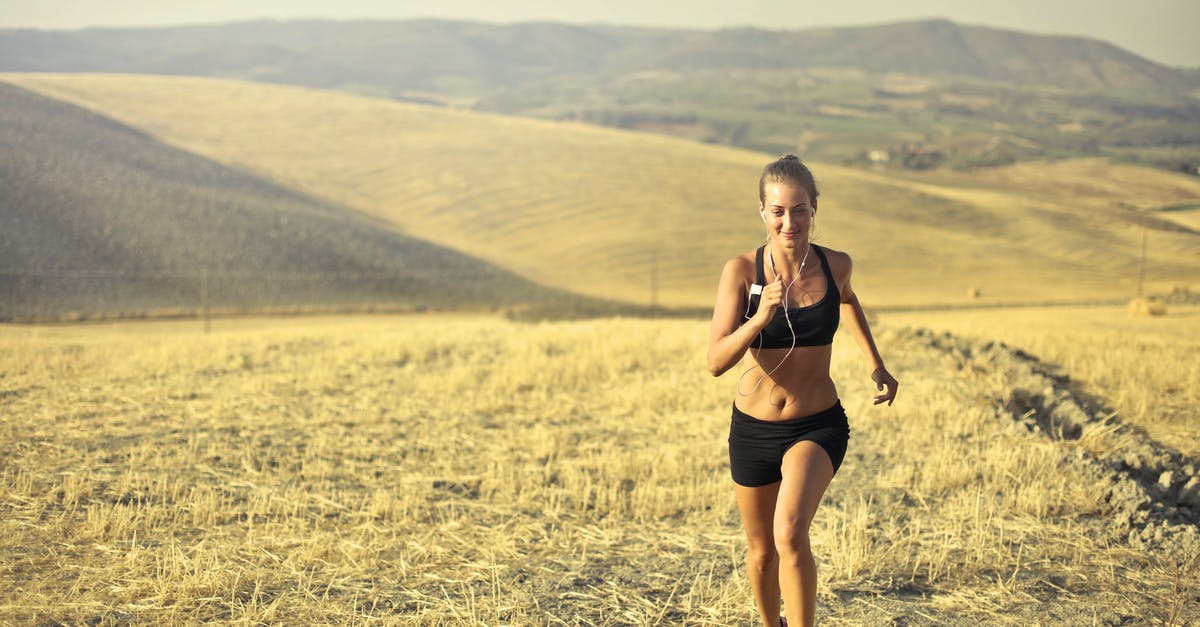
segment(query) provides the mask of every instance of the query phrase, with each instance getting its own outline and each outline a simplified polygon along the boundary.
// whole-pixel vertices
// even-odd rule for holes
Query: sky
[[[804,0],[533,0],[342,0],[322,3],[310,0],[43,0],[36,1],[0,0],[0,28],[76,29],[92,26],[134,26],[225,22],[259,18],[400,19],[420,17],[438,17],[502,23],[534,21],[618,24],[708,29],[742,26],[792,30],[823,26],[862,25],[943,17],[961,23],[1043,34],[1078,35],[1104,40],[1152,60],[1178,67],[1200,67],[1200,0],[903,0],[826,0],[819,2]]]

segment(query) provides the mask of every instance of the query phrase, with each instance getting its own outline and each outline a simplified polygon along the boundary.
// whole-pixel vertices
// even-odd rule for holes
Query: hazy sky
[[[780,29],[798,29],[816,26],[870,24],[941,16],[965,24],[976,24],[1036,33],[1080,35],[1106,40],[1147,58],[1175,66],[1200,67],[1200,0],[861,0],[857,1],[757,0],[743,1],[649,0],[345,0],[319,3],[311,0],[40,0],[36,1],[0,0],[0,27],[29,27],[49,29],[71,29],[89,26],[146,25],[233,21],[254,18],[291,18],[318,17],[335,19],[441,17],[497,22],[534,21],[628,24],[704,28],[751,26]]]

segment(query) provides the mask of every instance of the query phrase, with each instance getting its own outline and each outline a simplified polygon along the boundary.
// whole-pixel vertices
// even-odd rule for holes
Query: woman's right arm
[[[756,313],[752,318],[742,323],[746,302],[748,287],[744,278],[748,273],[745,266],[749,262],[742,258],[732,258],[725,264],[719,283],[710,331],[710,342],[707,355],[707,367],[714,377],[719,376],[738,363],[755,337],[767,323],[779,303],[778,285],[769,285],[765,288]]]

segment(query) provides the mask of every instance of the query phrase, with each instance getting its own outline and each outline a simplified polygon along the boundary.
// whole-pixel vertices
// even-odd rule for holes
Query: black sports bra
[[[826,280],[826,294],[816,303],[803,307],[778,307],[772,318],[751,343],[752,348],[789,348],[793,346],[792,331],[787,323],[789,318],[795,333],[795,346],[822,346],[831,344],[840,321],[840,294],[823,250],[815,244],[810,244],[820,260]],[[764,245],[756,250],[756,285],[767,285],[764,270]],[[750,294],[745,320],[751,318],[757,311],[760,294]]]

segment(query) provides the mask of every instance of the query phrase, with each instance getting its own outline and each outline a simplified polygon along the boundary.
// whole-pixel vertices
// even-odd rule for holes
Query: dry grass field
[[[753,247],[763,234],[755,215],[757,175],[769,155],[648,134],[415,105],[320,90],[205,78],[79,74],[2,74],[0,79],[108,115],[167,143],[384,220],[407,233],[470,254],[544,284],[585,294],[646,304],[707,307],[723,260]],[[812,166],[823,191],[816,231],[823,244],[853,251],[860,271],[858,285],[876,306],[964,302],[971,287],[993,302],[1056,302],[1119,298],[1133,292],[1141,246],[1141,215],[1164,207],[1200,204],[1200,180],[1180,174],[1086,160],[1053,165],[1034,164],[961,175],[918,175],[871,171],[821,163]],[[1149,279],[1158,288],[1196,279],[1198,235],[1161,220],[1149,232]]]
[[[522,324],[491,317],[424,315],[217,320],[207,336],[197,321],[0,328],[0,623],[241,623],[637,625],[751,625],[755,614],[741,564],[745,547],[730,487],[725,442],[736,371],[713,380],[702,365],[708,321],[610,319]],[[1196,469],[1175,466],[1165,488],[1113,463],[1114,454],[1148,467],[1165,463],[1138,431],[1120,427],[1126,416],[1097,416],[1052,368],[1064,367],[1118,408],[1131,388],[1163,372],[1134,370],[1106,380],[1094,355],[1042,344],[1054,365],[990,342],[917,330],[885,315],[876,327],[879,345],[902,386],[894,407],[872,407],[864,363],[849,338],[837,338],[833,373],[851,420],[850,450],[813,527],[820,574],[818,618],[827,625],[894,624],[1193,624],[1200,619],[1196,501],[1176,479]],[[1179,316],[1166,333],[1197,337],[1198,316]],[[1156,353],[1167,364],[1182,354]]]

